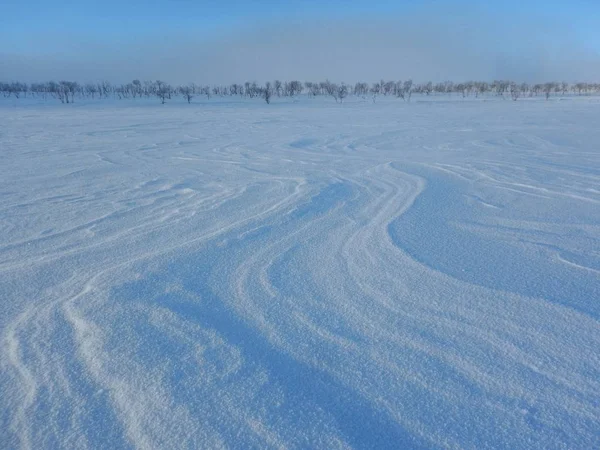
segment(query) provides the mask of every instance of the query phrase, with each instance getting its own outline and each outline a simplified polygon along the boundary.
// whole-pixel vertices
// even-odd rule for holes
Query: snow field
[[[0,105],[0,447],[13,448],[596,448],[600,443],[600,130],[595,124],[600,104],[596,100],[538,101],[331,103],[322,99],[291,104],[43,105]]]

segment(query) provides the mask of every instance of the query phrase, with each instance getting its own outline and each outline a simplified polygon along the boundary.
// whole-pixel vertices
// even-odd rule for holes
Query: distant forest
[[[329,96],[341,103],[349,96],[355,96],[376,101],[379,96],[395,97],[409,102],[413,94],[427,95],[456,95],[466,97],[495,96],[516,101],[520,98],[544,96],[547,100],[552,96],[581,95],[600,94],[600,84],[580,82],[571,84],[564,82],[550,82],[537,84],[519,83],[503,80],[490,82],[472,81],[457,83],[449,81],[438,83],[415,83],[411,80],[403,81],[382,81],[370,84],[361,81],[353,85],[344,83],[333,83],[327,80],[321,82],[277,81],[260,84],[254,82],[236,83],[228,85],[198,85],[194,83],[176,86],[162,81],[146,81],[134,80],[126,84],[114,84],[104,81],[96,83],[80,83],[72,81],[51,81],[42,83],[0,82],[0,93],[6,97],[25,98],[32,97],[59,101],[66,104],[73,103],[77,99],[121,99],[154,98],[163,104],[178,96],[183,97],[190,104],[194,98],[231,97],[258,98],[270,103],[273,97],[295,97],[303,94],[307,96]]]

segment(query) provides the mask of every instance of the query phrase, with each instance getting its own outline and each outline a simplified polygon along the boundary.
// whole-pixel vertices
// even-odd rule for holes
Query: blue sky
[[[381,76],[390,76],[401,69],[383,60],[393,54],[409,58],[402,66],[402,76],[409,75],[408,63],[416,55],[425,60],[413,61],[415,75],[432,78],[469,75],[470,66],[474,76],[499,75],[511,65],[516,75],[525,78],[543,75],[561,75],[559,68],[564,65],[565,77],[575,66],[600,78],[595,61],[600,53],[600,0],[499,1],[435,0],[414,1],[314,0],[262,1],[254,0],[204,1],[176,0],[168,1],[4,0],[0,20],[0,40],[5,44],[0,52],[0,78],[26,76],[33,77],[78,75],[87,77],[100,76],[113,79],[129,75],[135,67],[148,73],[138,75],[143,78],[183,78],[186,71],[201,72],[212,83],[234,71],[246,70],[249,77],[283,76],[293,73],[294,65],[282,47],[287,46],[298,54],[298,75],[320,78],[346,75],[350,78],[375,76],[377,66],[368,71],[361,65],[382,66]],[[210,70],[183,60],[197,53],[210,65]],[[350,61],[349,44],[359,48],[355,71]],[[433,61],[441,55],[449,62],[437,69]],[[339,54],[345,72],[337,73],[338,64],[332,54]],[[235,49],[243,49],[244,54],[236,60]],[[455,52],[456,62],[448,61],[449,52]],[[272,56],[252,59],[248,54]],[[481,67],[472,64],[474,57],[481,61]],[[386,54],[371,55],[386,47]],[[453,66],[465,66],[464,74]],[[219,53],[231,54],[225,61]]]

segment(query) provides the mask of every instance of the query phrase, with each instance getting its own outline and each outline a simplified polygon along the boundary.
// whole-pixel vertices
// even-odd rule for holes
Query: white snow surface
[[[0,106],[0,448],[163,448],[425,448],[600,449],[600,102],[594,98],[559,101],[418,101],[408,104],[395,101],[334,103],[330,101],[202,103],[111,102],[67,105],[4,102]]]

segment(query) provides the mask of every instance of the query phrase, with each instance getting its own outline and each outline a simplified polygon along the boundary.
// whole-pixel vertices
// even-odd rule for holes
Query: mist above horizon
[[[0,27],[0,38],[10,43],[0,54],[0,80],[28,82],[65,79],[84,81],[107,80],[113,82],[126,82],[133,79],[164,80],[174,83],[226,83],[283,79],[349,81],[410,78],[422,81],[510,79],[531,82],[554,80],[581,81],[600,79],[600,33],[589,26],[590,14],[600,10],[589,2],[569,7],[557,3],[544,7],[534,14],[532,5],[494,10],[476,2],[424,1],[418,6],[400,8],[383,3],[368,9],[360,2],[329,2],[324,7],[310,1],[303,10],[296,1],[285,7],[249,1],[222,2],[219,7],[209,1],[203,14],[183,1],[173,6],[177,13],[146,12],[136,17],[131,4],[117,16],[96,14],[82,7],[70,17],[74,24],[66,28],[34,16],[26,27],[19,27],[14,15],[8,27]]]

